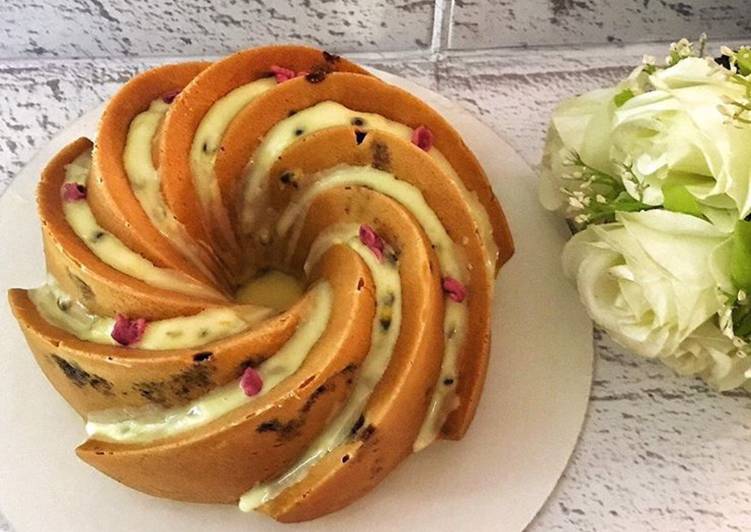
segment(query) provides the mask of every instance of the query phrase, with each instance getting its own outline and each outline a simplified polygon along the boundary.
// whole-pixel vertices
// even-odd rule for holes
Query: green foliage
[[[688,214],[701,217],[702,213],[699,205],[694,196],[687,190],[686,186],[680,185],[665,185],[662,189],[664,200],[664,208],[671,211]]]
[[[616,107],[620,107],[624,104],[629,100],[635,96],[632,90],[628,88],[626,88],[614,96],[614,103]]]
[[[731,277],[736,287],[741,290],[751,294],[751,222],[743,220],[737,222],[732,239],[731,262],[730,266],[731,270]]]

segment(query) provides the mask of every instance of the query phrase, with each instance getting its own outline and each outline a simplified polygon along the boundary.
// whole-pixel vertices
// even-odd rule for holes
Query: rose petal
[[[165,93],[162,97],[162,99],[164,103],[171,104],[178,95],[180,94],[181,90],[177,89],[175,89]]]
[[[128,346],[140,341],[146,329],[147,322],[144,318],[130,319],[120,313],[116,317],[115,324],[112,331],[111,336],[115,341],[124,346]]]
[[[360,226],[359,233],[359,240],[372,251],[380,263],[384,259],[384,254],[385,244],[383,240],[375,231],[371,226],[364,224]]]
[[[86,186],[81,184],[72,182],[68,182],[63,184],[61,190],[62,197],[64,201],[71,202],[81,200],[86,198],[87,192]]]
[[[451,300],[459,303],[463,302],[467,295],[466,287],[458,280],[448,276],[443,278],[442,285],[443,290]]]
[[[425,151],[429,151],[433,145],[434,138],[433,134],[427,127],[423,126],[418,126],[412,133],[411,142],[416,145],[421,149]]]
[[[247,397],[253,396],[258,394],[263,387],[263,381],[261,375],[254,369],[250,367],[245,369],[240,381],[240,386]]]
[[[273,65],[269,68],[275,77],[277,83],[281,83],[289,80],[294,78],[298,76],[293,70],[282,67],[277,65]]]

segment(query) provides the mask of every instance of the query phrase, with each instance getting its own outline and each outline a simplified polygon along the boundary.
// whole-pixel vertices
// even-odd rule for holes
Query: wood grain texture
[[[624,43],[671,40],[676,40],[684,36],[693,38],[706,31],[712,38],[740,38],[751,34],[751,23],[748,0],[541,0],[452,0],[450,10],[451,21],[447,47],[454,49],[472,49],[517,46]]]
[[[456,49],[462,50],[543,45],[625,43],[668,40],[707,32],[714,38],[739,38],[751,34],[751,21],[747,0],[334,0],[323,1],[231,0],[52,0],[41,2],[6,0],[0,3],[0,58],[49,57],[62,58],[222,54],[235,49],[270,42],[300,42],[340,51],[400,51]]]
[[[201,55],[220,54],[251,46],[273,42],[304,43],[334,50],[407,50],[427,48],[431,43],[434,2],[430,0],[340,0],[323,2],[310,0],[300,2],[269,0],[51,0],[40,2],[21,0],[3,0],[0,4],[0,57],[10,58],[33,57],[95,57]]]
[[[613,344],[605,335],[596,332],[594,340],[598,356],[589,415],[576,452],[556,492],[529,529],[535,531],[675,531],[751,530],[751,397],[745,393],[714,393],[697,380],[676,377],[667,368],[629,353]],[[437,54],[401,59],[367,56],[368,65],[388,70],[434,89],[469,108],[509,141],[534,166],[540,157],[547,120],[558,100],[617,80],[645,53],[664,56],[662,44],[556,50],[498,51],[490,53]],[[167,60],[89,59],[74,61],[16,61],[0,66],[0,182],[4,188],[39,146],[71,120],[109,96],[125,79],[149,66]]]

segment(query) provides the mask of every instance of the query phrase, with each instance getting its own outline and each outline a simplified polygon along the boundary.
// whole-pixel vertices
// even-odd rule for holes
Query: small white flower
[[[693,44],[684,37],[677,42],[670,44],[670,51],[675,53],[682,58],[689,57],[693,55]],[[670,62],[672,58],[667,61]]]
[[[604,204],[606,204],[607,203],[607,199],[601,194],[597,194],[595,199],[597,203]]]
[[[737,299],[740,303],[741,302],[745,301],[747,297],[747,294],[744,289],[743,291],[742,289],[738,291],[737,295]]]
[[[746,342],[742,340],[742,339],[738,337],[735,337],[731,340],[735,348],[742,349],[746,344]]]
[[[581,215],[577,215],[574,219],[574,222],[579,224],[583,224],[587,223],[590,219],[590,216],[586,214],[579,214]]]
[[[732,318],[732,306],[726,305],[718,312],[719,324],[722,334],[729,338],[734,338],[734,334]]]
[[[584,209],[584,205],[580,200],[575,197],[572,196],[568,198],[568,203],[570,207],[576,210],[582,210]]]
[[[654,66],[656,63],[656,58],[652,55],[647,55],[645,54],[642,59],[642,63],[643,65],[647,65]]]

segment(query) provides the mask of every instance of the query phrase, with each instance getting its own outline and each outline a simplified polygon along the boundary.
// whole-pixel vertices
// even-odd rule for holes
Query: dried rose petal
[[[371,226],[364,224],[359,227],[359,240],[372,251],[380,263],[384,259],[384,254],[385,244],[383,240],[375,231]]]
[[[427,127],[423,126],[418,126],[412,133],[411,142],[416,145],[421,149],[425,151],[429,151],[433,145],[434,138],[433,134]]]
[[[124,346],[128,346],[140,341],[143,335],[147,325],[147,321],[143,318],[134,319],[130,319],[120,313],[116,317],[115,324],[112,331],[111,336],[115,341]]]
[[[296,77],[299,75],[292,70],[277,65],[273,65],[269,68],[275,77],[277,83],[281,83],[287,81]]]
[[[81,200],[86,198],[87,192],[86,186],[81,184],[72,182],[68,182],[63,184],[61,189],[62,199],[67,202],[71,202]]]
[[[175,89],[165,93],[162,97],[162,99],[164,103],[171,104],[178,95],[180,94],[181,90],[177,89]]]
[[[459,281],[451,277],[444,277],[442,281],[442,286],[443,290],[451,300],[459,303],[463,302],[467,295],[467,291],[464,285]]]
[[[254,369],[250,367],[245,369],[240,381],[240,386],[247,397],[253,396],[258,394],[263,387],[263,381],[261,375]]]

